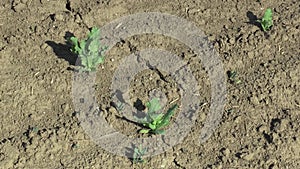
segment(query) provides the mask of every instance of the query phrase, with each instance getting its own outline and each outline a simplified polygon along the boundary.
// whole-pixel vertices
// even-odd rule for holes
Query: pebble
[[[287,41],[289,39],[288,35],[284,34],[282,37],[282,41]]]
[[[236,23],[236,19],[234,18],[230,18],[230,21],[234,23],[235,21]]]
[[[69,105],[66,103],[65,103],[61,105],[61,108],[64,114],[65,113],[69,110]]]
[[[280,123],[280,127],[279,125],[278,130],[279,132],[283,132],[288,126],[289,122],[287,119],[282,119]]]
[[[250,161],[254,158],[255,154],[256,153],[250,153],[242,157],[244,160],[249,161]]]
[[[52,51],[51,50],[51,48],[48,44],[44,43],[43,46],[42,44],[40,48],[45,51],[48,52]]]
[[[235,42],[235,38],[233,37],[229,39],[229,43],[231,44],[234,44]]]
[[[18,12],[27,7],[26,6],[26,5],[22,3],[20,3],[18,4],[14,7],[14,9],[17,13]]]
[[[258,97],[254,96],[253,95],[250,99],[251,103],[255,104],[253,105],[258,105],[259,104],[259,100]]]
[[[206,117],[206,114],[205,113],[201,113],[200,116],[199,120],[202,122],[205,121]]]
[[[194,8],[192,9],[188,9],[188,12],[192,14],[195,13],[197,13],[201,11],[201,9],[198,9]]]
[[[268,129],[268,127],[264,125],[263,125],[258,128],[258,132],[262,133],[267,131]]]
[[[80,23],[81,22],[81,18],[80,15],[77,14],[75,17],[75,21],[76,23]]]
[[[240,123],[242,119],[242,117],[241,116],[237,116],[234,120],[235,123]]]
[[[225,157],[229,157],[230,153],[230,151],[227,147],[223,152],[223,153]]]
[[[247,54],[250,59],[254,58],[254,51],[249,51]]]
[[[259,30],[259,27],[255,26],[254,25],[251,29],[251,32],[255,32]]]
[[[116,109],[114,107],[110,107],[109,110],[109,112],[113,114],[117,114],[118,113]]]
[[[57,14],[55,14],[55,20],[58,21],[63,21],[64,19],[64,15],[61,13]]]

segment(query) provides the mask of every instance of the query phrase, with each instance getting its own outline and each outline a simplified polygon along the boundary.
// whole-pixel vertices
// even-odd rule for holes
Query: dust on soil
[[[0,168],[167,168],[285,168],[296,169],[300,168],[300,99],[299,90],[300,58],[299,42],[300,2],[296,0],[284,1],[240,1],[208,0],[164,1],[134,0],[130,1],[110,0],[87,1],[79,0],[9,0],[0,1],[0,28],[1,88],[0,105],[1,109],[0,158]],[[90,27],[96,26],[100,27],[122,16],[142,12],[154,12],[169,13],[195,23],[208,37],[221,57],[226,71],[236,70],[242,83],[238,84],[228,83],[228,99],[221,122],[211,138],[203,144],[198,145],[199,133],[209,109],[209,104],[204,105],[195,125],[183,142],[164,153],[147,159],[146,163],[132,165],[131,160],[107,152],[90,140],[81,127],[74,111],[71,94],[73,73],[72,69],[76,59],[69,51],[69,47],[65,41],[65,37],[69,37],[73,34],[83,38]],[[96,81],[99,105],[110,124],[128,134],[137,129],[116,118],[117,112],[110,104],[110,86],[112,74],[117,67],[119,60],[135,51],[141,50],[150,46],[165,49],[183,57],[189,64],[201,88],[200,100],[204,103],[209,103],[210,99],[209,79],[200,62],[189,48],[168,37],[153,35],[142,35],[129,38],[117,44],[109,53]],[[138,75],[131,85],[132,103],[139,99],[144,103],[149,99],[142,93],[147,93],[157,86],[167,93],[169,101],[179,97],[173,84],[166,84],[153,70]],[[254,15],[261,16],[268,6],[274,10],[274,26],[267,35],[249,21],[255,19]]]

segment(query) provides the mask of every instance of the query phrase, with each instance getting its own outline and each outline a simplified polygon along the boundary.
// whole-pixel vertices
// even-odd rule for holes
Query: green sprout
[[[108,49],[105,47],[101,46],[100,41],[100,30],[95,27],[89,32],[88,37],[86,40],[79,41],[77,37],[71,37],[70,40],[73,45],[71,49],[73,53],[77,54],[81,61],[82,68],[79,70],[84,71],[88,71],[88,72],[92,71],[96,71],[97,67],[99,64],[104,62],[104,57],[103,52]]]
[[[241,83],[241,81],[238,77],[238,75],[237,71],[233,70],[234,71],[229,71],[227,72],[228,78],[230,82],[230,83],[239,84]]]
[[[263,30],[265,31],[269,31],[273,25],[272,16],[272,11],[269,7],[268,10],[267,8],[262,19],[260,20],[258,20],[256,21],[260,23]]]
[[[165,130],[161,129],[169,125],[171,117],[174,115],[175,111],[178,106],[176,105],[172,107],[168,110],[166,114],[161,113],[157,113],[161,108],[158,98],[153,98],[152,100],[146,103],[146,108],[147,106],[148,110],[146,117],[142,119],[138,119],[141,124],[146,127],[147,127],[147,129],[143,129],[138,132],[143,133],[147,133],[160,134],[164,134],[165,132]]]
[[[146,154],[147,150],[146,148],[142,148],[141,144],[138,149],[137,147],[134,148],[133,157],[133,163],[143,163],[145,162],[143,158],[144,155]]]

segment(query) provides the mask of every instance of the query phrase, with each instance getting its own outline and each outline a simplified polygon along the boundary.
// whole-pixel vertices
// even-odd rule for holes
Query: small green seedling
[[[116,109],[119,111],[122,111],[124,108],[124,103],[119,103],[116,105]]]
[[[92,71],[96,71],[99,64],[104,62],[104,57],[103,52],[108,49],[105,47],[101,46],[100,41],[100,31],[99,29],[94,27],[90,32],[89,31],[88,38],[79,42],[79,41],[77,37],[71,37],[70,40],[73,45],[71,49],[73,53],[77,54],[81,61],[82,68],[79,70],[84,71],[88,71],[88,72]]]
[[[138,132],[143,133],[147,133],[160,134],[164,134],[165,132],[165,130],[161,129],[169,125],[171,117],[174,115],[175,111],[178,106],[176,105],[172,107],[168,110],[166,114],[161,113],[157,113],[161,108],[158,98],[153,98],[152,100],[145,104],[148,109],[148,111],[146,117],[142,119],[139,119],[139,121],[143,126],[147,127],[147,129],[143,129]]]
[[[136,146],[134,149],[133,156],[133,160],[132,158],[133,163],[144,163],[145,161],[143,158],[144,155],[146,154],[147,150],[146,148],[142,148],[141,144],[138,149]]]
[[[230,83],[239,84],[241,83],[241,81],[238,77],[237,71],[228,71],[227,74],[228,74],[228,78],[230,82]]]
[[[260,23],[263,30],[265,31],[269,31],[273,25],[272,16],[272,11],[269,7],[268,10],[267,8],[262,19],[260,20],[258,20],[256,21]]]

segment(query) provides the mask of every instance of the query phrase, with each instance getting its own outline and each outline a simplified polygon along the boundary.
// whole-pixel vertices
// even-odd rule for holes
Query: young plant
[[[146,117],[142,119],[139,119],[139,121],[143,126],[147,127],[147,129],[143,129],[138,132],[143,133],[147,133],[160,134],[164,134],[165,132],[165,130],[161,129],[169,125],[171,117],[174,115],[175,111],[178,106],[176,105],[172,107],[168,110],[166,114],[161,113],[157,113],[161,108],[158,98],[155,98],[153,99],[147,103],[146,104],[147,109],[148,107],[148,111]]]
[[[147,150],[146,148],[142,148],[141,144],[138,149],[137,147],[134,148],[133,157],[133,163],[144,163],[143,155],[144,156],[146,154]]]
[[[230,82],[230,83],[235,84],[240,84],[241,82],[241,81],[238,77],[237,71],[232,70],[234,71],[229,71],[227,72],[228,78]]]
[[[81,61],[81,66],[83,67],[79,70],[82,71],[88,71],[88,72],[92,71],[96,71],[99,64],[104,62],[104,57],[103,52],[108,49],[105,47],[101,46],[100,41],[100,31],[99,29],[94,27],[90,32],[89,31],[88,38],[79,42],[79,41],[77,37],[71,37],[70,40],[73,45],[71,49],[73,53],[77,54]]]
[[[263,30],[265,31],[269,31],[273,25],[272,16],[272,11],[269,7],[268,10],[267,8],[262,19],[260,20],[258,20],[256,21],[260,23]]]

